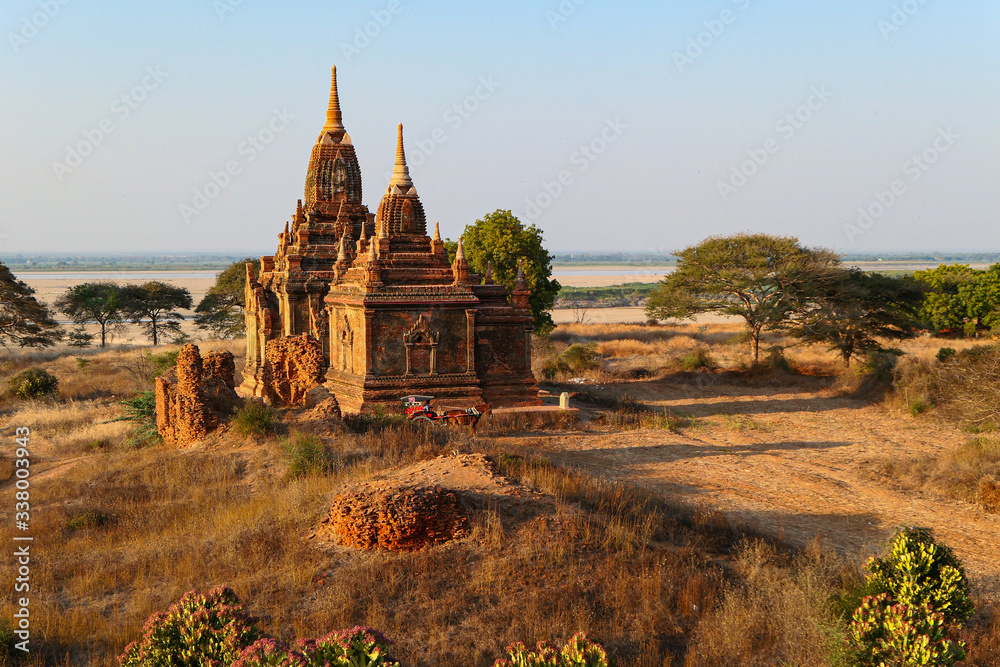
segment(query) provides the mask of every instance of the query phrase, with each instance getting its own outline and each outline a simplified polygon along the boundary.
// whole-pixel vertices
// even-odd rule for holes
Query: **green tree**
[[[958,288],[958,299],[965,307],[965,314],[968,318],[965,324],[965,332],[969,335],[975,335],[980,329],[993,329],[1000,325],[1000,264],[994,264],[984,271],[978,271],[973,280],[961,284]]]
[[[229,339],[245,336],[244,300],[245,296],[246,270],[244,266],[248,263],[252,263],[259,274],[260,260],[246,259],[235,262],[218,274],[215,283],[198,305],[195,311],[195,323],[199,328],[209,331],[218,338]]]
[[[120,288],[123,301],[123,308],[128,319],[142,326],[145,334],[151,340],[153,345],[158,345],[163,334],[181,335],[180,322],[186,318],[177,309],[190,309],[192,305],[192,298],[188,289],[157,281],[150,281],[141,285],[131,284]]]
[[[126,319],[125,303],[120,286],[111,282],[93,282],[79,284],[70,288],[55,301],[55,308],[63,313],[75,323],[81,326],[89,322],[95,322],[100,326],[101,348],[106,347],[109,335],[119,330]]]
[[[760,335],[763,331],[782,327],[788,323],[792,315],[808,305],[808,296],[815,293],[835,278],[839,269],[840,258],[830,250],[803,248],[795,237],[780,237],[761,234],[740,234],[727,237],[711,237],[698,244],[674,253],[679,257],[676,270],[662,280],[647,302],[646,315],[653,319],[692,318],[701,313],[714,313],[742,318],[746,323],[754,364],[759,362]]]
[[[896,278],[862,271],[858,269],[843,270],[832,280],[819,284],[807,307],[793,314],[789,326],[790,332],[805,341],[825,344],[838,353],[848,367],[852,358],[883,350],[882,339],[903,340],[915,337],[919,325],[918,314],[924,295],[923,285],[908,277]]]
[[[982,272],[963,264],[952,264],[914,272],[914,278],[927,286],[928,290],[920,311],[920,319],[935,332],[950,329],[964,329],[969,309],[967,300],[969,291]]]
[[[485,276],[489,262],[492,266],[492,280],[512,290],[516,282],[518,262],[523,259],[526,283],[531,292],[529,299],[537,333],[545,333],[555,327],[550,313],[561,285],[552,278],[552,255],[544,248],[542,232],[534,224],[526,226],[508,210],[498,210],[467,226],[462,235],[465,254],[471,270]],[[454,257],[454,244],[448,251]]]
[[[21,347],[32,347],[41,348],[50,346],[61,337],[60,327],[50,314],[48,307],[36,299],[34,290],[22,281],[16,279],[7,266],[0,262],[0,345],[15,344]]]

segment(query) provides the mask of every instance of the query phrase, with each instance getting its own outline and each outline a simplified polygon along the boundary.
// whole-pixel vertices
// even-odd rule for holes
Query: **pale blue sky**
[[[542,228],[550,248],[557,251],[669,251],[715,234],[748,230],[798,235],[804,243],[853,252],[924,250],[1000,250],[998,156],[1000,152],[1000,4],[993,0],[784,0],[717,0],[702,2],[514,1],[482,3],[411,0],[347,2],[3,0],[0,20],[0,254],[36,251],[270,251],[302,192],[309,152],[324,120],[330,66],[337,64],[345,124],[358,150],[368,206],[374,211],[392,168],[396,123],[404,123],[412,174],[429,216],[450,237],[487,212],[506,207]],[[220,189],[209,176],[233,162],[237,173]],[[273,140],[260,151],[243,141],[261,132]],[[79,164],[66,153],[84,143]],[[204,207],[185,221],[181,207]],[[858,224],[859,206],[873,216]],[[804,122],[781,119],[797,111]],[[910,161],[924,153],[929,165]]]

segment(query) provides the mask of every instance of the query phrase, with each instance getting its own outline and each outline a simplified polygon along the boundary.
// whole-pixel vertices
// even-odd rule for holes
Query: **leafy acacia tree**
[[[51,316],[46,305],[38,301],[34,295],[35,290],[22,281],[16,279],[7,266],[0,262],[0,344],[5,346],[10,342],[22,347],[49,347],[60,337],[59,325]]]
[[[962,284],[958,290],[958,298],[963,302],[967,319],[965,326],[965,332],[969,335],[975,335],[980,329],[996,329],[1000,323],[1000,264],[994,264],[984,271],[978,271],[972,281]]]
[[[552,255],[544,248],[542,232],[534,224],[526,226],[508,210],[498,210],[467,226],[462,235],[465,255],[472,271],[481,275],[486,274],[488,264],[492,264],[492,279],[512,290],[516,282],[518,262],[523,259],[526,282],[531,292],[530,303],[535,322],[535,331],[541,333],[550,331],[554,326],[550,313],[561,285],[552,278]],[[451,245],[449,252],[453,257],[455,245]]]
[[[256,271],[260,271],[260,260],[246,259],[235,262],[218,274],[215,283],[198,305],[195,311],[195,323],[199,328],[209,331],[218,338],[229,339],[245,335],[244,305],[246,276],[245,264],[253,263]]]
[[[703,313],[715,313],[743,318],[746,323],[754,364],[758,363],[760,337],[763,330],[776,329],[786,324],[792,315],[808,303],[808,296],[835,278],[839,269],[839,257],[830,250],[803,248],[795,237],[781,237],[762,234],[740,234],[727,237],[711,237],[698,244],[675,253],[679,258],[676,270],[662,280],[647,302],[646,315],[654,319],[691,318]]]
[[[186,319],[177,309],[191,309],[193,300],[188,290],[159,281],[151,281],[140,285],[127,285],[121,288],[123,307],[128,319],[134,323],[142,325],[145,333],[151,340],[153,345],[158,345],[164,334],[180,335],[180,321]]]
[[[835,278],[817,285],[817,292],[811,295],[811,304],[794,314],[788,328],[792,333],[806,341],[827,344],[831,350],[837,351],[848,367],[852,357],[884,349],[879,339],[903,340],[915,337],[918,325],[918,313],[923,300],[924,290],[922,284],[908,277],[898,278],[866,273],[858,269],[851,269],[837,273]]]
[[[110,282],[81,283],[70,288],[56,300],[55,307],[77,324],[81,326],[89,322],[95,322],[100,326],[101,348],[106,347],[108,337],[120,328],[125,320],[127,312],[121,286]]]

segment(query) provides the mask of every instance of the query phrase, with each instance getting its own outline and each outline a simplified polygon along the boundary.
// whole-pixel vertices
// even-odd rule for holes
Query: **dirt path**
[[[643,383],[634,390],[646,404],[666,407],[696,417],[695,424],[677,433],[648,429],[618,433],[581,432],[549,438],[547,455],[598,474],[662,489],[721,511],[751,527],[782,536],[799,545],[820,534],[831,546],[850,552],[874,552],[899,524],[931,526],[937,537],[952,547],[981,584],[994,588],[1000,579],[1000,516],[985,514],[972,505],[903,489],[874,473],[879,462],[889,457],[912,457],[959,446],[969,437],[956,428],[919,421],[822,390],[751,389],[728,387],[694,388],[663,383]]]

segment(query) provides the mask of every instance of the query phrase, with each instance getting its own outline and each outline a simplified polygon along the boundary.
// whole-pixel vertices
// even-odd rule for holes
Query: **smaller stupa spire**
[[[346,233],[341,236],[337,260],[338,263],[342,263],[346,262],[347,258],[346,251],[346,241],[347,235]]]
[[[492,261],[488,260],[486,273],[484,281],[484,284],[489,285],[494,284],[492,274]]]
[[[466,261],[464,250],[464,246],[462,238],[460,236],[458,243],[456,254],[456,261]]]
[[[520,291],[526,290],[526,284],[524,271],[523,260],[519,260],[518,264],[518,268],[516,281],[515,286],[515,290]]]
[[[399,123],[398,128],[397,148],[395,165],[390,183],[390,187],[397,186],[405,191],[414,186],[408,171],[408,167],[406,163],[403,141],[403,126]]]
[[[336,66],[332,66],[332,71],[331,90],[326,118],[326,122],[323,128],[324,131],[335,135],[342,135],[345,131],[342,121],[342,115],[339,100]]]
[[[433,238],[433,240],[438,241],[442,240],[441,239],[439,227],[439,222],[435,222],[435,230]]]

